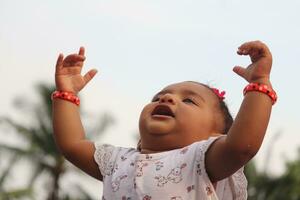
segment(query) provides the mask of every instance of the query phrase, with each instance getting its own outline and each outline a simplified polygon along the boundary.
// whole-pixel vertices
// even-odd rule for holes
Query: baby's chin
[[[173,131],[174,133],[174,124],[172,123],[168,123],[157,121],[156,122],[152,122],[147,124],[145,128],[147,133],[153,135],[161,135],[172,134]]]

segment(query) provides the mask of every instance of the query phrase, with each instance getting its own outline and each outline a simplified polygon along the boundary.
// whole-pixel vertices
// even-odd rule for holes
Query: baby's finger
[[[241,45],[238,49],[238,54],[243,55],[250,55],[261,54],[263,55],[270,54],[270,52],[268,48],[263,42],[259,41],[250,41],[252,42],[247,42]]]
[[[244,78],[246,77],[246,69],[243,67],[239,66],[235,66],[233,69],[234,72],[240,76]]]
[[[267,45],[260,41],[255,41],[255,42],[252,48],[254,52],[254,54],[257,53],[257,54],[261,54],[261,56],[271,55],[271,53],[268,47],[267,46]]]
[[[62,68],[63,64],[63,59],[64,57],[62,53],[60,53],[57,59],[56,66],[56,73],[58,71]]]
[[[84,47],[80,47],[79,51],[79,55],[84,56],[85,52],[85,48]]]
[[[73,66],[78,64],[79,63],[83,63],[84,59],[85,61],[85,56],[76,54],[70,54],[72,55],[68,55],[63,61],[63,67]]]
[[[247,55],[248,53],[248,51],[240,48],[238,48],[237,53],[239,55]]]
[[[65,59],[65,61],[68,60],[72,60],[81,61],[85,60],[85,56],[77,54],[72,54],[68,55]]]
[[[240,47],[239,45],[237,53],[240,55],[247,55],[250,49],[250,43],[252,42],[245,42],[247,43],[243,43]]]
[[[97,71],[96,69],[93,69],[89,71],[84,75],[83,79],[84,77],[85,83],[86,84],[96,75]]]

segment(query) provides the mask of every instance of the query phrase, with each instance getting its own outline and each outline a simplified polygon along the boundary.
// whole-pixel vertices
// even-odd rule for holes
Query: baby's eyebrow
[[[198,93],[192,90],[184,90],[183,94],[184,93],[186,95],[190,95],[195,96],[202,100],[204,103],[205,101],[205,99]]]

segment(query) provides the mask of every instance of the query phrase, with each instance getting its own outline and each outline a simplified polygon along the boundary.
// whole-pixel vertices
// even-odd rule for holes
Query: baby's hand
[[[89,71],[83,76],[82,77],[81,72],[85,58],[84,54],[85,50],[81,46],[78,54],[74,54],[68,55],[64,60],[64,55],[60,54],[57,60],[55,76],[56,88],[60,91],[65,91],[72,92],[76,94],[94,77],[97,72],[97,70],[93,69]]]
[[[234,66],[233,71],[245,79],[246,81],[251,82],[261,83],[270,85],[270,81],[269,81],[272,64],[272,56],[270,51],[267,46],[263,43],[259,41],[254,41],[250,42],[247,42],[241,45],[238,49],[237,53],[240,55],[249,55],[251,59],[252,63],[246,68],[244,68],[240,66]]]

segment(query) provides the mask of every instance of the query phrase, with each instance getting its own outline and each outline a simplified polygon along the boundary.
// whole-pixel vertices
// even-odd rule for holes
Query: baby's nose
[[[163,95],[162,95],[159,100],[159,103],[168,103],[175,104],[175,101],[173,96],[172,95],[172,94],[167,93]]]

